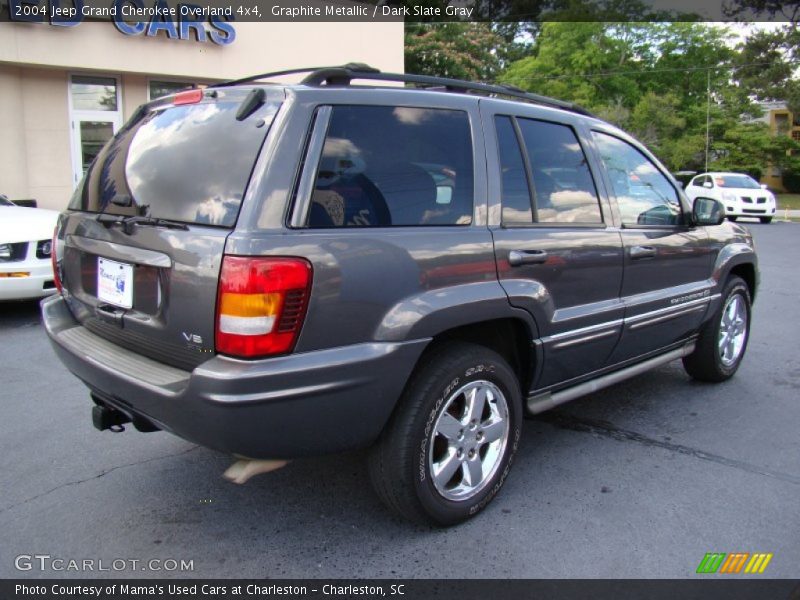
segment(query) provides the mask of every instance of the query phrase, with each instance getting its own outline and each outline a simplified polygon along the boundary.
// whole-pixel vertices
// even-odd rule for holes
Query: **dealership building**
[[[209,22],[183,27],[179,24],[116,23],[110,19],[73,23],[0,22],[0,193],[12,199],[35,199],[41,208],[64,209],[78,181],[99,149],[145,101],[181,89],[264,72],[311,66],[364,62],[386,71],[403,72],[403,22]]]

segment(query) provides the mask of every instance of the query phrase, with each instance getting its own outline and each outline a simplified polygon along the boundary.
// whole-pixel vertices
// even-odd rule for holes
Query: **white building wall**
[[[149,79],[211,82],[265,72],[301,67],[364,62],[385,71],[403,72],[403,23],[233,23],[237,38],[231,45],[220,46],[207,42],[169,40],[163,33],[156,37],[122,35],[110,21],[82,23],[71,28],[29,23],[0,23],[0,161],[0,191],[12,199],[35,198],[41,207],[65,209],[73,188],[72,153],[70,133],[69,78],[72,74],[89,73],[117,77],[121,84],[123,119],[127,119],[139,104],[147,101]]]

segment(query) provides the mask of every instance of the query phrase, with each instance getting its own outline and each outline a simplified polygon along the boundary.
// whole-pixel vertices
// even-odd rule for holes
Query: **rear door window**
[[[596,224],[603,223],[597,191],[582,148],[573,129],[567,125],[531,119],[497,116],[495,122],[497,130],[502,186],[502,223],[508,225],[531,223]],[[513,121],[518,125],[520,138],[518,140]]]
[[[516,135],[511,117],[497,115],[495,119],[497,133],[499,157],[501,165],[502,205],[502,223],[507,224],[524,224],[533,222],[530,189],[528,184],[525,163]]]
[[[72,199],[69,209],[116,214],[141,214],[183,222],[229,227],[235,224],[246,185],[271,122],[279,106],[279,101],[267,102],[242,121],[236,119],[236,113],[250,90],[231,89],[218,92],[217,98],[205,98],[201,103],[175,106],[171,103],[159,103],[137,114],[98,154]]]
[[[317,171],[306,225],[312,228],[333,228],[448,225],[468,225],[472,221],[474,180],[471,132],[467,112],[456,110],[386,106],[333,106]]]

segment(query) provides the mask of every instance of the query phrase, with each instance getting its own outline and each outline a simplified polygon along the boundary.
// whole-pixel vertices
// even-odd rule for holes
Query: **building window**
[[[81,76],[73,76],[71,80],[71,86],[72,106],[73,110],[100,111],[118,111],[118,105],[117,84],[116,79],[109,77]]]
[[[791,134],[793,140],[798,141],[800,141],[800,130],[793,130]]]
[[[151,80],[149,83],[149,95],[148,100],[151,100],[176,93],[184,90],[197,88],[197,85],[193,83],[183,82],[165,81]]]
[[[116,78],[107,76],[73,75],[69,81],[70,94],[71,148],[73,172],[73,185],[77,185],[89,166],[105,145],[121,127],[122,119],[119,84]]]

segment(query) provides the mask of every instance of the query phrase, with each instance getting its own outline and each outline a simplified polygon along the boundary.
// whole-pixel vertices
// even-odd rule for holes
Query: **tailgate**
[[[85,327],[105,339],[169,365],[189,370],[213,356],[217,287],[225,241],[235,225],[244,194],[266,134],[284,95],[279,89],[267,92],[244,117],[240,107],[246,103],[253,107],[251,89],[223,88],[196,95],[201,100],[189,103],[164,99],[143,107],[100,152],[77,189],[59,229],[59,257],[64,291],[71,311]],[[127,227],[122,221],[140,219]]]

